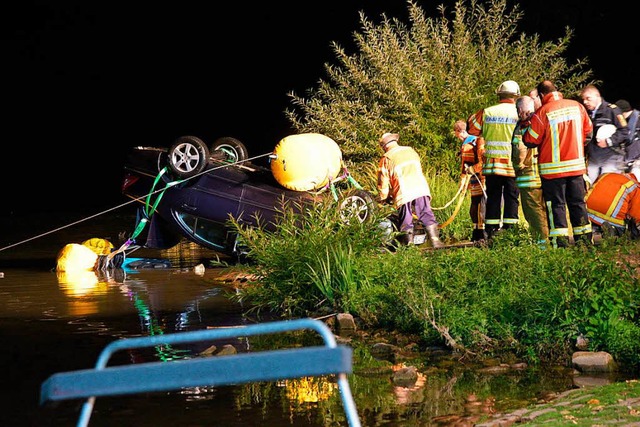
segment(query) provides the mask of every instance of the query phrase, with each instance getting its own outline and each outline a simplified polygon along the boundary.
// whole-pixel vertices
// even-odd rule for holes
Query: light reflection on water
[[[0,353],[0,366],[4,367],[0,413],[0,425],[73,426],[79,414],[79,402],[63,402],[53,407],[38,407],[40,384],[53,373],[89,368],[95,365],[99,352],[115,339],[246,324],[254,321],[244,317],[242,308],[228,298],[230,287],[217,280],[219,271],[206,262],[216,255],[188,242],[166,251],[138,250],[130,256],[149,261],[146,269],[120,270],[107,274],[97,274],[91,271],[74,274],[54,272],[55,254],[66,242],[118,234],[109,230],[98,234],[77,234],[74,239],[56,238],[48,246],[32,245],[13,261],[3,261],[0,268],[4,275],[0,282],[0,334],[5,345]],[[132,425],[143,426],[223,425],[227,426],[266,425],[319,426],[346,425],[335,383],[329,378],[303,379],[225,387],[197,387],[175,392],[98,399],[90,426]],[[414,362],[420,372],[419,381],[412,387],[394,386],[391,380],[393,367],[388,364],[370,366],[371,360],[359,358],[360,352],[356,347],[354,373],[350,378],[351,386],[364,426],[437,425],[432,419],[449,414],[465,414],[495,409],[492,405],[525,405],[542,392],[565,391],[573,386],[572,378],[565,373],[512,372],[506,375],[484,376],[470,370],[441,368],[436,361],[425,357]],[[162,346],[114,355],[113,364],[195,357],[211,348],[232,345],[240,352],[274,345],[247,338],[179,346]],[[168,260],[173,268],[152,268],[154,260]],[[198,275],[194,267],[204,262],[207,270]],[[478,395],[478,402],[468,402],[469,395]],[[30,249],[37,259],[29,261]]]

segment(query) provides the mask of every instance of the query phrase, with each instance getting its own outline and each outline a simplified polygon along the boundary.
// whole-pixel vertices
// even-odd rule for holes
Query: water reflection
[[[69,297],[76,298],[97,292],[102,293],[107,293],[107,287],[104,282],[99,282],[96,272],[87,270],[74,270],[70,271],[60,271],[56,273],[59,286],[62,291]],[[97,289],[99,285],[102,285],[101,289]]]
[[[219,279],[219,272],[207,261],[216,257],[191,244],[183,244],[169,251],[138,250],[134,254],[143,268],[118,270],[103,275],[90,271],[71,274],[57,274],[49,268],[1,268],[5,275],[0,281],[0,334],[6,344],[0,354],[0,365],[8,368],[0,389],[4,397],[0,409],[0,425],[66,426],[76,424],[79,402],[67,402],[51,407],[38,407],[39,385],[53,373],[92,367],[104,346],[119,338],[161,334],[207,328],[233,327],[255,321],[246,317],[241,306],[227,297],[234,290]],[[562,391],[574,387],[574,378],[570,371],[543,372],[531,369],[494,375],[483,373],[473,367],[455,365],[425,354],[409,362],[416,368],[417,382],[400,386],[392,380],[394,371],[406,366],[372,358],[367,346],[354,340],[354,373],[348,378],[364,426],[446,425],[483,412],[525,406],[544,393]],[[90,426],[134,425],[141,426],[186,425],[220,425],[231,426],[258,425],[323,426],[346,425],[336,384],[331,376],[225,387],[199,387],[168,393],[98,399]],[[114,360],[114,364],[202,357],[206,350],[213,353],[232,345],[239,352],[306,344],[306,337],[294,336],[279,339],[237,339],[180,346],[160,346],[124,354]],[[152,268],[155,260],[167,260],[172,267]],[[55,265],[56,246],[51,252],[51,266]],[[194,268],[202,264],[204,271]]]

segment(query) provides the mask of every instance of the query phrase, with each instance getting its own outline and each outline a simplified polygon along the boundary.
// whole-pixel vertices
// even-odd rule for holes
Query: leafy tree
[[[378,138],[385,131],[400,132],[402,141],[415,147],[427,161],[429,168],[456,178],[458,173],[457,142],[451,133],[455,119],[466,118],[478,109],[498,102],[494,91],[503,80],[516,80],[525,94],[540,81],[546,79],[553,80],[566,97],[574,97],[585,84],[590,83],[592,71],[586,68],[588,60],[583,58],[570,65],[562,55],[567,49],[573,32],[568,26],[563,37],[554,42],[541,40],[538,34],[529,35],[518,31],[518,24],[524,16],[518,5],[508,10],[506,0],[458,0],[451,11],[440,4],[438,18],[427,17],[417,2],[408,0],[409,26],[382,13],[380,23],[372,22],[360,11],[361,31],[353,34],[357,53],[349,54],[336,42],[331,43],[339,64],[324,64],[329,80],[320,80],[316,88],[308,89],[305,97],[289,93],[293,107],[284,112],[298,132],[319,132],[331,137],[340,145],[347,165],[354,171],[371,174],[371,163],[379,159]]]

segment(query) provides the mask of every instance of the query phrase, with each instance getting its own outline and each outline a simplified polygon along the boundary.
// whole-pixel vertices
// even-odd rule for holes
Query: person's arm
[[[540,145],[543,139],[546,129],[546,125],[536,112],[530,119],[530,126],[526,130],[522,136],[523,144],[528,148],[534,148]]]
[[[476,147],[477,153],[478,163],[481,167],[486,162],[485,155],[485,141],[483,137],[478,137],[476,141]]]
[[[627,124],[626,120],[622,114],[621,110],[617,107],[615,108],[609,108],[612,112],[613,119],[613,123],[616,127],[615,133],[611,137],[609,142],[608,140],[608,145],[615,147],[626,146],[629,144],[630,138],[629,139],[630,133]]]
[[[467,128],[468,126],[467,132],[468,134],[480,137],[482,135],[483,117],[484,113],[484,109],[482,109],[477,111],[474,115],[470,117],[467,123]]]
[[[461,161],[461,179],[465,177],[464,176],[467,172],[467,167],[468,163],[465,159],[465,145],[463,145],[459,153],[459,154]]]
[[[528,150],[522,141],[522,133],[526,131],[526,129],[522,129],[519,123],[514,130],[512,137],[512,147],[511,158],[514,168],[517,172],[521,171],[525,167],[524,162],[527,155]]]
[[[378,200],[380,203],[384,203],[388,202],[389,197],[390,183],[389,172],[387,164],[387,158],[383,156],[379,163],[378,178],[377,186],[378,190]]]

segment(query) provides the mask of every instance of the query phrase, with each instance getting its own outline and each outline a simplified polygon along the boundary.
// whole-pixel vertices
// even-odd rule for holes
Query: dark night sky
[[[377,23],[382,12],[406,21],[406,3],[401,0],[326,0],[315,5],[302,1],[263,2],[256,5],[241,1],[231,3],[182,1],[178,3],[100,2],[95,1],[23,2],[0,8],[0,45],[2,54],[3,148],[3,183],[0,192],[0,214],[67,209],[93,213],[127,201],[119,193],[123,159],[128,148],[137,145],[169,146],[179,135],[197,135],[209,143],[221,136],[233,136],[246,143],[252,156],[269,152],[281,138],[291,133],[282,111],[289,106],[287,91],[302,94],[323,77],[323,63],[332,61],[331,40],[349,48],[353,31],[359,30],[359,10]],[[638,84],[631,67],[637,44],[629,44],[632,34],[631,2],[617,2],[601,12],[594,1],[570,1],[528,0],[519,2],[525,8],[525,31],[536,29],[543,39],[558,38],[567,25],[577,30],[569,55],[589,57],[597,78],[604,80],[603,95],[610,102],[622,97],[639,106]],[[427,14],[434,15],[439,1],[419,2]]]

